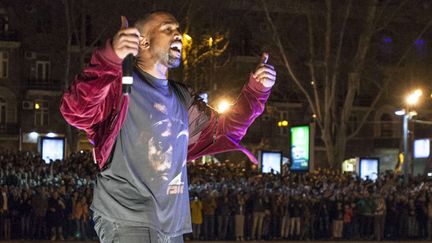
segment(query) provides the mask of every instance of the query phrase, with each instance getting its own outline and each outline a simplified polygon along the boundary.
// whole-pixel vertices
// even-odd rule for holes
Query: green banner
[[[291,127],[290,131],[291,139],[290,138],[291,144],[291,170],[300,170],[305,171],[309,170],[310,152],[310,129],[309,125],[304,125],[300,126],[295,126]]]

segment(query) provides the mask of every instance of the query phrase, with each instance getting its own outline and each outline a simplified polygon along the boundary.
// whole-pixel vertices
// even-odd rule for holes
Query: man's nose
[[[174,35],[174,40],[182,41],[182,35],[181,34],[177,29]]]

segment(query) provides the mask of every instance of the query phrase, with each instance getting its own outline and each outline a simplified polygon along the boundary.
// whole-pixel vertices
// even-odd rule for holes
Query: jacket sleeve
[[[189,122],[190,136],[188,152],[188,160],[194,159],[207,154],[213,154],[238,149],[240,140],[244,137],[248,128],[253,122],[264,110],[266,102],[270,94],[270,88],[265,88],[262,84],[257,82],[251,75],[248,83],[243,88],[236,102],[226,113],[220,114],[208,107],[203,109],[199,104],[192,105],[189,109]],[[203,122],[198,121],[206,118],[209,121]]]
[[[220,116],[217,131],[217,133],[226,135],[237,143],[244,137],[248,128],[254,121],[264,110],[266,102],[270,94],[270,88],[265,87],[254,79],[251,74],[249,81],[243,88],[235,104],[225,113]]]
[[[97,49],[93,54],[89,65],[79,74],[75,78],[72,84],[64,94],[61,101],[60,110],[64,118],[69,124],[85,131],[91,136],[91,127],[106,119],[112,111],[117,101],[121,95],[121,59],[117,57],[112,48],[110,40],[108,40],[103,48]]]

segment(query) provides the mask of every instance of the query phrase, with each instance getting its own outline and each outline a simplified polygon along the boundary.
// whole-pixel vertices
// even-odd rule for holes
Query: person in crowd
[[[408,232],[409,226],[408,222],[409,214],[408,198],[404,195],[398,195],[396,199],[397,219],[396,218],[397,231],[396,238],[403,239],[407,239],[408,237]]]
[[[265,215],[263,220],[262,235],[262,239],[267,240],[271,239],[271,225],[272,211],[272,207],[271,200],[269,194],[271,193],[267,192],[266,192],[264,196],[264,204],[263,202],[264,207],[264,211]]]
[[[298,239],[300,235],[301,219],[301,213],[302,215],[301,208],[301,204],[299,200],[299,196],[297,195],[296,194],[290,202],[289,207],[290,213],[289,211],[290,217],[290,233],[291,239]]]
[[[408,223],[408,228],[407,230],[408,232],[408,236],[410,239],[414,239],[416,235],[417,231],[416,213],[416,210],[415,201],[413,197],[410,197],[408,200],[408,220],[407,225]]]
[[[333,203],[332,214],[332,238],[336,240],[340,240],[342,238],[343,226],[343,222],[344,210],[342,202],[340,199],[336,199]]]
[[[416,219],[418,227],[417,237],[415,238],[422,239],[426,239],[427,237],[428,230],[427,229],[427,206],[426,195],[422,192],[416,199],[415,205],[416,207]]]
[[[18,189],[17,184],[15,184],[10,188],[9,199],[10,216],[11,226],[11,239],[15,239],[19,238],[21,231],[20,233],[21,227],[20,207],[21,195],[21,189]]]
[[[204,240],[213,240],[215,237],[215,212],[217,208],[217,192],[218,191],[214,190],[210,192],[208,191],[205,192],[203,202],[203,228]]]
[[[370,197],[373,211],[372,236],[376,238],[376,228],[381,226],[375,222],[379,215],[380,204],[377,195],[384,200],[386,210],[383,230],[385,234],[380,236],[382,241],[395,239],[406,240],[416,239],[429,240],[432,230],[432,205],[431,201],[432,181],[425,180],[422,176],[412,177],[406,186],[399,175],[382,173],[377,181],[367,181],[347,175],[334,173],[329,170],[321,170],[312,173],[283,175],[279,178],[252,170],[242,172],[242,168],[231,162],[208,164],[189,164],[188,170],[194,184],[191,188],[191,195],[197,194],[204,199],[202,205],[204,210],[206,205],[211,206],[213,202],[205,200],[207,194],[222,195],[223,187],[227,190],[230,199],[228,203],[233,211],[230,217],[234,218],[229,224],[226,239],[236,239],[236,217],[239,207],[237,198],[243,194],[245,198],[245,239],[250,239],[252,235],[253,217],[253,209],[258,193],[269,196],[272,219],[276,213],[273,198],[278,198],[281,192],[285,196],[295,195],[303,206],[314,205],[310,215],[315,217],[313,234],[307,237],[305,221],[307,217],[307,206],[302,210],[300,239],[328,240],[332,232],[330,225],[328,208],[334,208],[328,203],[340,198],[343,206],[344,236],[347,240],[359,239],[356,229],[361,225],[358,221],[356,206]],[[25,237],[26,226],[22,227],[25,197],[30,201],[31,210],[30,238],[42,240],[50,239],[50,232],[46,232],[44,225],[51,222],[51,216],[45,217],[48,206],[47,191],[56,191],[66,204],[66,197],[78,202],[78,197],[85,196],[88,205],[81,208],[89,213],[88,206],[92,199],[92,189],[98,169],[91,159],[91,153],[75,153],[63,161],[54,161],[50,164],[45,164],[38,154],[19,152],[0,152],[0,172],[1,177],[0,192],[7,192],[0,197],[0,240],[6,240],[6,236],[12,240],[18,240]],[[87,238],[96,239],[96,233],[89,225],[93,224],[90,213],[86,216],[79,217],[89,223],[79,230],[87,233]],[[408,236],[409,201],[413,201],[416,229]],[[350,203],[353,210],[353,234],[346,234],[349,211],[347,207]],[[61,224],[64,237],[68,236],[66,232],[77,232],[76,220],[73,225]],[[7,226],[5,211],[10,213],[13,208],[18,209],[17,217]],[[272,228],[275,223],[271,219],[268,240],[277,237]],[[422,215],[426,218],[426,229],[421,229]],[[18,184],[10,175],[14,170],[17,174]],[[261,239],[266,239],[264,229],[261,233]],[[60,239],[57,229],[56,238]],[[65,217],[59,218],[65,223]],[[373,196],[365,196],[370,192]],[[284,202],[287,208],[289,202]],[[10,179],[6,180],[6,173]],[[306,194],[304,201],[302,194]]]
[[[427,217],[428,223],[427,221],[428,233],[427,240],[432,240],[432,198],[430,197],[429,196],[427,203]]]
[[[202,202],[198,196],[199,195],[195,195],[192,199],[190,204],[192,223],[192,229],[193,239],[195,240],[199,240],[201,235],[201,228],[203,221],[202,211],[203,207]]]
[[[245,195],[246,200],[245,205],[245,238],[246,240],[250,240],[252,237],[252,231],[254,219],[254,210],[253,212],[255,198],[253,196],[255,195],[250,191],[246,191],[246,197]]]
[[[76,197],[73,204],[74,205],[73,212],[73,218],[75,221],[76,229],[75,238],[79,240],[87,240],[87,228],[89,216],[89,207],[86,196],[85,195],[81,195]]]
[[[289,235],[290,227],[290,223],[289,225],[290,219],[288,207],[290,201],[289,197],[290,196],[285,193],[282,197],[282,201],[283,207],[282,206],[283,213],[281,214],[282,216],[281,228],[280,233],[281,231],[280,235],[282,239],[288,239]]]
[[[235,237],[237,241],[243,241],[245,240],[244,235],[245,213],[245,207],[246,201],[245,194],[241,192],[237,194],[237,199],[235,203],[235,212],[234,210],[235,218]]]
[[[316,228],[318,232],[317,233],[317,238],[322,239],[329,239],[330,237],[330,228],[331,230],[330,221],[330,216],[329,203],[328,199],[324,198],[322,198],[319,203],[317,215],[317,224],[318,226]]]
[[[62,225],[65,219],[64,214],[65,205],[64,201],[61,197],[60,198],[57,189],[53,189],[51,196],[48,200],[47,221],[48,226],[49,224],[50,234],[50,239],[53,240],[64,240],[63,229]]]
[[[19,205],[20,212],[19,212],[21,219],[21,238],[25,239],[29,239],[31,231],[30,230],[32,210],[31,199],[29,193],[25,189],[22,193],[22,196]]]
[[[345,202],[343,206],[344,210],[343,217],[343,238],[347,240],[349,240],[352,238],[353,234],[353,209],[350,202]]]
[[[45,191],[45,187],[41,186],[40,186],[35,189],[36,193],[32,196],[31,200],[31,204],[33,215],[33,222],[32,239],[42,239],[46,236],[47,227],[45,219],[48,207],[48,203],[47,192]]]
[[[384,239],[385,226],[384,222],[385,222],[386,209],[386,205],[384,197],[381,195],[376,195],[375,199],[375,203],[376,207],[375,208],[374,229],[374,236],[375,240],[380,241]]]
[[[312,225],[312,202],[308,194],[303,194],[303,198],[301,200],[301,206],[302,204],[301,211],[302,211],[300,223],[301,227],[300,238],[300,240],[309,240],[311,239]]]
[[[397,210],[395,197],[394,197],[393,193],[389,193],[385,198],[386,202],[386,206],[387,212],[385,218],[385,226],[386,224],[385,231],[385,238],[390,240],[395,238],[397,234],[396,229],[397,231],[397,226],[396,222],[398,210]]]
[[[256,196],[254,201],[253,204],[253,223],[251,237],[252,240],[261,240],[263,229],[263,221],[265,216],[265,212],[264,201],[263,196],[264,196],[262,191],[260,191]]]
[[[271,239],[277,240],[281,238],[281,234],[280,234],[282,219],[284,205],[283,202],[283,195],[279,190],[279,188],[277,188],[274,193],[270,193],[271,205],[271,221],[270,225],[271,233]]]
[[[2,235],[4,239],[9,240],[11,239],[11,221],[9,199],[10,195],[9,197],[8,187],[3,185],[0,189],[1,193],[0,202],[1,202],[0,207],[1,205],[0,212],[0,221],[2,228]]]

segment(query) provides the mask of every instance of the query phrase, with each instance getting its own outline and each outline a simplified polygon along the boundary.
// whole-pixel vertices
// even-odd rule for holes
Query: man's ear
[[[140,47],[141,45],[144,49],[148,49],[150,46],[149,38],[146,36],[141,36],[140,39]]]

